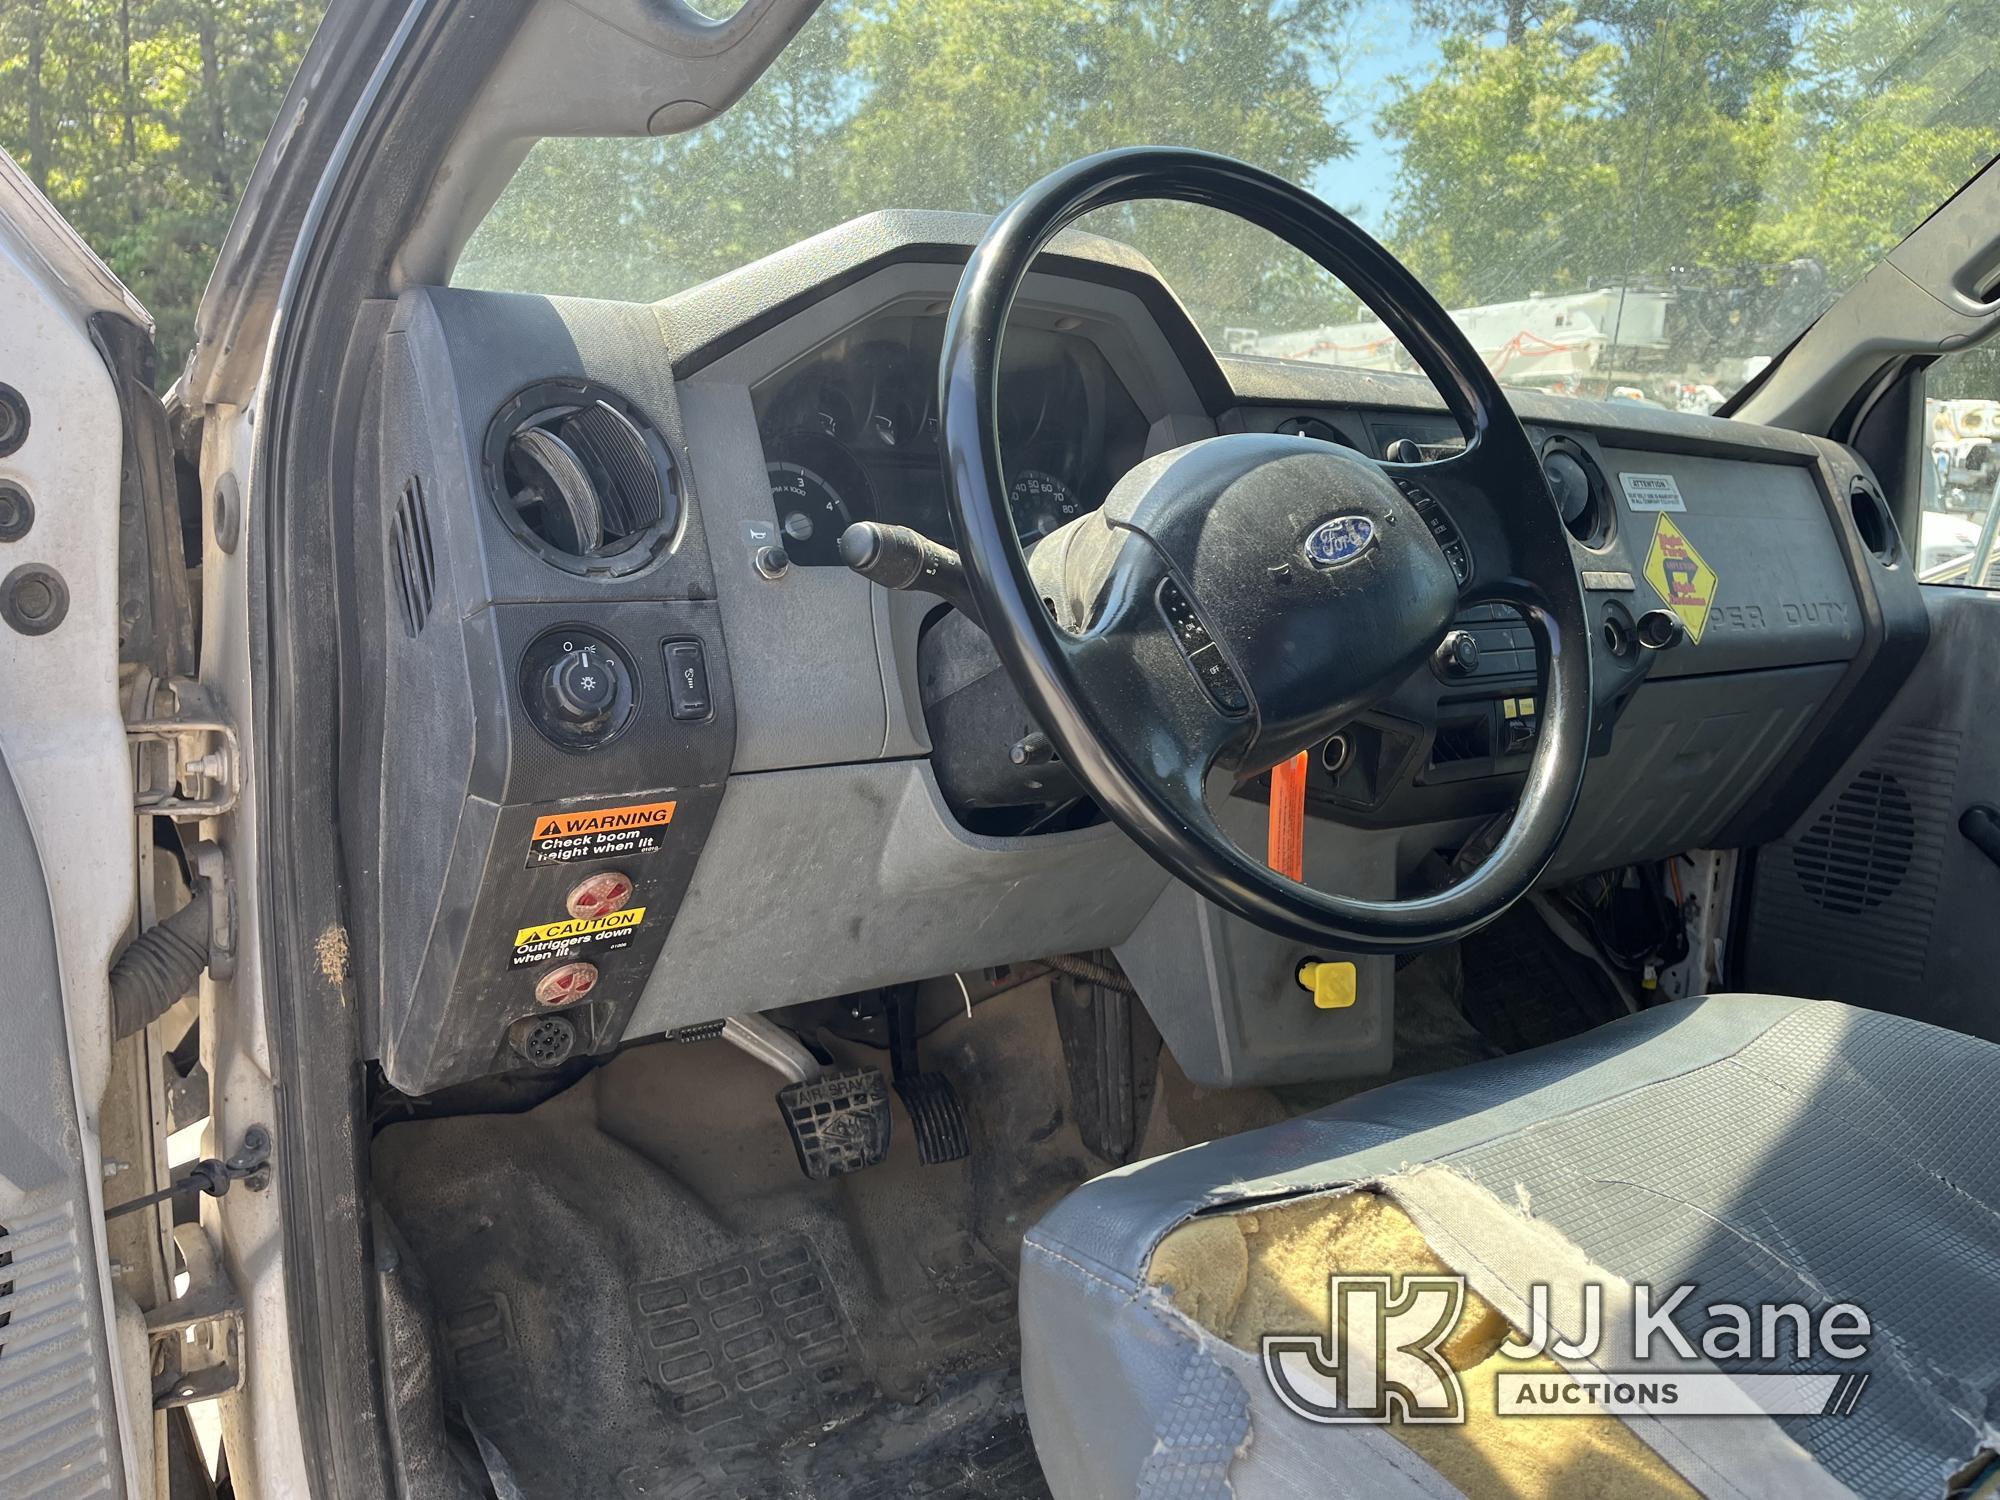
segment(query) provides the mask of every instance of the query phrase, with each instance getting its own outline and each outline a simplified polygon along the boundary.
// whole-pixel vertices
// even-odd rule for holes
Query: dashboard
[[[1393,1036],[1394,963],[1362,958],[1355,1006],[1338,1014],[1274,1005],[1303,951],[1199,902],[1101,817],[1037,731],[975,623],[923,588],[884,589],[839,564],[838,537],[857,520],[890,521],[951,545],[938,447],[935,375],[946,310],[980,219],[885,212],[655,305],[589,302],[434,288],[407,291],[388,313],[357,444],[343,605],[343,703],[342,849],[354,898],[370,1054],[406,1092],[595,1053],[732,1014],[1059,953],[1114,950],[1191,1078],[1220,1085],[1380,1070]],[[1718,419],[1520,392],[1513,396],[1563,512],[1593,625],[1594,720],[1583,796],[1550,879],[1772,836],[1812,796],[1925,644],[1925,609],[1872,475],[1837,444]],[[1220,433],[1289,431],[1388,460],[1438,455],[1463,441],[1428,383],[1418,378],[1214,355],[1158,273],[1127,247],[1068,232],[1025,282],[1003,348],[1001,440],[1016,528],[1029,546],[1090,509],[1141,459]],[[1364,898],[1406,893],[1502,827],[1536,743],[1540,665],[1521,621],[1502,605],[1463,610],[1447,652],[1313,752],[1307,878]],[[1483,514],[1450,514],[1417,495],[1419,513],[1463,580],[1481,582]],[[1247,848],[1263,837],[1260,785],[1220,789],[1220,818]],[[1663,610],[1681,620],[1678,642],[1652,650],[1640,633]]]

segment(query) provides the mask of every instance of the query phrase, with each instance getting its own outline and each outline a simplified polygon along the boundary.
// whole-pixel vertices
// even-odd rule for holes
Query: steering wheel
[[[998,217],[971,254],[949,313],[941,363],[941,415],[949,502],[972,592],[996,651],[1021,696],[1105,813],[1172,874],[1221,907],[1283,936],[1359,952],[1395,953],[1457,939],[1491,920],[1527,892],[1552,859],[1581,789],[1593,701],[1588,623],[1570,541],[1534,449],[1496,380],[1442,307],[1398,260],[1342,215],[1281,178],[1230,158],[1179,148],[1130,148],[1087,157],[1042,178]],[[1208,438],[1150,458],[1122,478],[1099,511],[1068,523],[1026,556],[1016,535],[1000,460],[998,383],[1007,314],[1035,257],[1058,232],[1095,208],[1154,198],[1217,207],[1284,239],[1354,290],[1428,373],[1466,438],[1464,449],[1433,463],[1386,463],[1310,438],[1243,433]],[[1384,697],[1427,660],[1463,604],[1505,600],[1526,617],[1545,684],[1539,737],[1511,823],[1480,864],[1446,890],[1384,902],[1319,892],[1248,858],[1220,829],[1203,795],[1212,775],[1252,776],[1323,740]],[[1456,570],[1425,521],[1441,506],[1455,527],[1469,566]]]

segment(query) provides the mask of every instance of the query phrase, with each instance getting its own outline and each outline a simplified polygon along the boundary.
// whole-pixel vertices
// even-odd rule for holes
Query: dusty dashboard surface
[[[409,1092],[755,1008],[942,972],[1122,944],[1162,897],[1166,877],[1066,787],[1059,815],[969,807],[953,785],[1011,750],[1010,733],[942,735],[941,692],[942,632],[973,629],[931,597],[888,593],[840,567],[834,543],[854,520],[884,520],[951,542],[937,449],[936,366],[945,308],[977,222],[944,215],[876,215],[656,307],[421,289],[397,304],[355,489],[353,658],[385,664],[349,682],[343,821],[371,1004],[372,1052]],[[1881,503],[1868,475],[1832,445],[1721,421],[1527,395],[1517,399],[1570,527],[1597,634],[1594,756],[1560,869],[1577,873],[1723,838],[1808,785],[1842,707],[1864,702],[1922,643],[1922,607],[1893,535],[1871,550],[1855,515]],[[1458,441],[1426,382],[1298,364],[1216,360],[1150,268],[1119,246],[1073,238],[1032,277],[1004,350],[1001,435],[1018,529],[1029,544],[1094,506],[1140,457],[1223,430],[1294,430],[1393,461]],[[1458,622],[1461,646],[1316,753],[1309,794],[1356,879],[1392,887],[1408,849],[1460,842],[1509,806],[1537,734],[1533,646],[1503,607],[1479,605]],[[1482,566],[1464,521],[1432,510],[1424,518],[1467,579]],[[1650,650],[1640,628],[1663,612],[1679,622],[1677,644]]]

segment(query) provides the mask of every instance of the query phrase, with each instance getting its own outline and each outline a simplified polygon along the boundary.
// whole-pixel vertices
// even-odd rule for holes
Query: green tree
[[[1746,10],[1713,0],[1583,0],[1581,8],[1550,12],[1498,45],[1478,6],[1442,0],[1443,63],[1430,77],[1406,81],[1381,123],[1403,146],[1403,176],[1390,236],[1448,302],[1469,303],[1603,286],[1658,287],[1677,293],[1675,355],[1691,372],[1776,348],[2000,149],[2000,84],[1968,37],[1991,34],[2000,6],[1979,0],[1980,16],[1944,0],[1869,0],[1803,15],[1789,0],[1763,0]]]
[[[0,10],[0,142],[156,317],[160,383],[173,379],[188,352],[196,308],[237,200],[319,17],[320,0],[17,0]]]
[[[832,0],[735,109],[698,131],[660,142],[542,142],[460,264],[458,281],[643,299],[749,262],[860,213],[892,207],[997,211],[1038,175],[1091,151],[1124,144],[1174,143],[1230,152],[1302,181],[1352,149],[1340,112],[1339,50],[1350,0],[1083,0]],[[1138,243],[1207,325],[1323,315],[1325,291],[1307,268],[1263,235],[1220,223],[1212,211],[1162,208],[1108,214],[1088,226]],[[579,220],[577,194],[618,209]]]

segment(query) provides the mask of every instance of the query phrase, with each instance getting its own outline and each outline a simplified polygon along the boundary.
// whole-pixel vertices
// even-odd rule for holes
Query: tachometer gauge
[[[785,551],[795,563],[807,566],[829,566],[838,564],[837,542],[849,524],[871,517],[873,506],[864,474],[843,446],[822,434],[797,430],[779,437],[769,448],[767,466],[776,518]]]
[[[780,526],[788,541],[796,543],[809,542],[825,530],[831,529],[836,537],[853,520],[838,489],[822,475],[799,464],[781,461],[768,464],[774,504],[779,514]]]
[[[1010,508],[1020,540],[1025,544],[1051,533],[1084,512],[1084,506],[1067,483],[1047,471],[1029,468],[1018,471],[1012,479],[1009,492]]]

